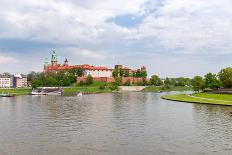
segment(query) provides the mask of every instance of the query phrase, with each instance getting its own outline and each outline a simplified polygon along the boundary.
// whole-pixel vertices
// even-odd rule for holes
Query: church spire
[[[55,51],[56,50],[53,50],[51,62],[52,66],[56,66],[58,61],[57,59],[57,55]]]

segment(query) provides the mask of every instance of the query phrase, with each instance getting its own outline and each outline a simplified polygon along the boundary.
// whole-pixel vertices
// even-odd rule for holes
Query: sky
[[[222,68],[231,67],[232,61],[232,0],[131,0],[28,0],[0,0],[0,73],[4,72],[19,73],[28,73],[31,71],[43,71],[43,62],[45,58],[51,59],[51,52],[54,48],[58,55],[59,62],[62,63],[66,57],[70,64],[88,64],[100,66],[107,66],[111,68],[116,64],[120,64],[132,68],[137,68],[143,65],[147,67],[149,75],[155,74],[164,77],[181,77],[179,76],[192,77],[195,75],[203,75],[209,72],[218,73]]]

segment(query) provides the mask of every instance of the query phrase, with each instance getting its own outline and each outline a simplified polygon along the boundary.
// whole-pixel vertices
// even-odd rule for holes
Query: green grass
[[[91,93],[103,93],[112,92],[109,88],[101,89],[98,87],[84,86],[86,87],[71,87],[63,88],[64,94],[67,95],[72,95],[78,93],[76,92]]]
[[[9,93],[15,95],[26,95],[31,93],[32,89],[28,88],[13,88],[11,89],[0,89],[0,94]]]
[[[198,94],[193,94],[193,96],[204,98],[211,99],[219,100],[232,101],[232,95],[228,94],[219,94],[205,93],[196,93]]]
[[[93,82],[93,84],[89,85],[84,85],[80,86],[80,84],[75,83],[71,86],[76,87],[94,87],[107,86],[112,86],[113,84],[114,83],[100,82]]]
[[[185,94],[181,94],[167,95],[162,96],[161,98],[164,99],[175,101],[185,102],[194,103],[202,103],[209,104],[226,105],[232,105],[232,96],[226,95],[226,99],[225,97],[224,99],[225,95],[219,96],[222,94],[209,94],[202,93],[198,94],[194,94],[193,96],[189,96]],[[202,97],[200,98],[194,98],[196,97]]]
[[[175,87],[170,87],[172,88],[167,89],[163,87],[162,87],[148,86],[150,87],[146,87],[146,88],[142,90],[145,92],[152,92],[167,91],[192,91],[193,90],[192,87],[183,87],[179,86]]]

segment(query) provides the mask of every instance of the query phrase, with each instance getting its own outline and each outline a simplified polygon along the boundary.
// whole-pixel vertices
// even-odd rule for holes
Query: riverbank
[[[85,94],[89,94],[100,93],[108,93],[113,91],[110,88],[106,87],[102,88],[104,87],[68,87],[66,88],[62,88],[63,90],[64,95],[76,95],[76,93],[81,92]]]
[[[174,101],[182,102],[193,103],[210,104],[219,105],[228,105],[232,106],[232,95],[220,94],[216,94],[202,93],[199,93],[191,95],[183,94],[179,94],[165,95],[160,98],[164,99]]]
[[[193,91],[192,87],[187,87],[183,86],[183,87],[180,86],[167,88],[161,87],[159,87],[149,86],[145,88],[141,91],[146,92],[158,92],[163,91],[167,92],[174,91]]]
[[[8,89],[0,89],[0,93],[3,94],[7,94],[7,93],[18,96],[19,95],[29,95],[31,93],[32,89],[30,88],[12,88]]]

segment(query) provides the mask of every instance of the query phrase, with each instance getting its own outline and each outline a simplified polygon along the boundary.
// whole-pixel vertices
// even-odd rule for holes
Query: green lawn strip
[[[70,87],[66,88],[63,88],[64,92],[64,94],[71,94],[79,92],[88,93],[102,93],[111,92],[111,90],[107,88],[105,89],[101,89],[98,87]]]
[[[214,104],[221,105],[232,105],[232,101],[224,100],[216,100],[208,98],[198,98],[186,95],[187,94],[177,94],[173,95],[165,95],[160,98],[168,100],[183,102],[196,103]]]
[[[219,100],[232,101],[232,95],[226,94],[218,94],[204,93],[195,93],[197,94],[193,94],[193,96],[204,98],[211,99]]]
[[[31,93],[32,89],[28,88],[16,88],[18,89],[14,88],[16,89],[11,88],[13,89],[0,89],[0,94],[7,94],[7,93],[15,95],[26,95]]]
[[[175,87],[172,87],[168,89],[163,89],[163,87],[150,86],[143,89],[144,92],[154,92],[165,91],[169,92],[167,91],[192,91],[193,90],[192,87],[183,87],[179,86]]]

